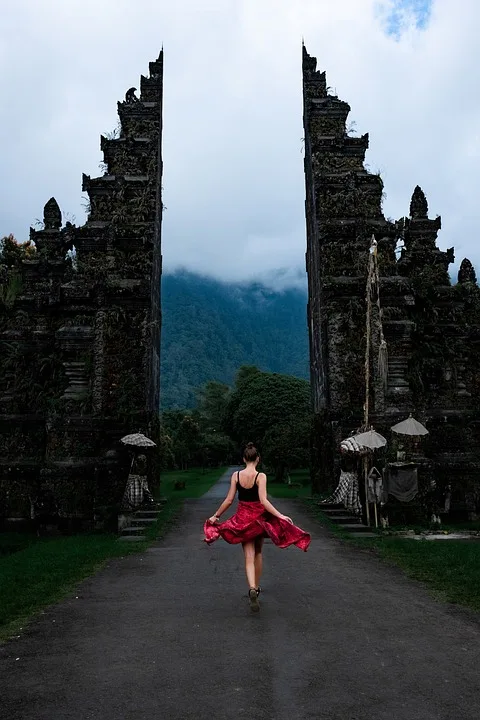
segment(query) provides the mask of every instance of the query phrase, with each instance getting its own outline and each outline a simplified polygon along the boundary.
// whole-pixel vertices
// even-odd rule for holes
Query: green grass
[[[375,549],[381,558],[402,568],[408,576],[426,583],[436,597],[445,601],[465,606],[480,613],[480,541],[464,540],[419,541],[409,539],[385,538],[381,540],[374,540]]]
[[[37,542],[38,538],[34,533],[20,532],[8,532],[0,533],[0,561],[2,557],[24,549]]]
[[[159,492],[161,496],[170,499],[175,499],[198,498],[210,489],[228,468],[224,467],[222,468],[208,469],[204,470],[197,468],[187,470],[163,471],[161,474],[161,484]],[[174,486],[177,481],[185,482],[185,489],[181,490],[176,490]]]
[[[71,591],[75,583],[87,577],[103,566],[109,558],[127,555],[146,548],[146,542],[133,545],[118,542],[116,535],[80,535],[68,537],[52,538],[39,540],[25,549],[0,559],[0,640],[4,640],[13,634],[27,622],[29,618],[45,607],[61,598]]]
[[[0,642],[16,634],[41,610],[71,593],[77,583],[99,570],[111,558],[121,557],[146,550],[150,542],[165,535],[176,522],[185,498],[199,497],[215,483],[225,470],[222,468],[203,472],[199,469],[163,473],[160,494],[168,499],[157,521],[146,532],[147,540],[133,543],[119,542],[116,534],[90,534],[40,539],[31,534],[9,533],[0,534]],[[187,481],[185,490],[175,491],[174,484],[178,479]]]
[[[275,483],[269,478],[267,490],[268,494],[273,498],[284,498],[288,499],[305,498],[311,497],[312,493],[310,481],[310,474],[308,469],[301,469],[290,472],[291,487],[285,483]]]
[[[305,505],[307,510],[321,523],[340,539],[363,550],[369,550],[386,562],[400,567],[408,577],[423,582],[434,597],[442,601],[460,605],[480,612],[480,540],[417,540],[387,536],[361,539],[351,537],[323,515],[314,502],[306,500]]]

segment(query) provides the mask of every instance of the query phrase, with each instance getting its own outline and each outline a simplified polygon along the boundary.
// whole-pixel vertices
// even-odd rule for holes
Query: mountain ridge
[[[257,280],[250,282],[226,282],[187,271],[163,274],[162,288],[161,407],[165,409],[195,407],[197,389],[210,379],[232,385],[236,372],[241,365],[256,365],[262,370],[308,378],[308,340],[306,314],[307,293],[300,287],[275,289]]]

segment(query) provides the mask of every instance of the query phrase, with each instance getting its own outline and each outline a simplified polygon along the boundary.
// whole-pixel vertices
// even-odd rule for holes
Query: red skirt
[[[209,544],[221,537],[230,544],[237,544],[247,542],[259,537],[269,537],[277,547],[284,548],[294,544],[303,551],[307,551],[311,540],[310,534],[291,523],[268,513],[260,502],[245,502],[239,501],[237,512],[225,522],[212,524],[206,521],[204,525],[205,542]]]

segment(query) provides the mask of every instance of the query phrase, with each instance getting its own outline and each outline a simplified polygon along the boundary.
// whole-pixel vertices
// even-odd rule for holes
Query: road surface
[[[202,542],[202,521],[216,510],[220,498],[211,496],[187,502],[177,528],[144,553],[115,560],[96,576],[82,583],[72,597],[49,609],[29,626],[21,637],[0,647],[0,715],[11,720],[332,720],[477,720],[480,716],[480,629],[477,617],[434,601],[422,587],[368,554],[345,546],[304,514],[295,502],[278,501],[279,508],[312,534],[312,545],[306,554],[293,547],[284,551],[267,544],[260,614],[249,612],[241,549],[219,541],[211,547]]]

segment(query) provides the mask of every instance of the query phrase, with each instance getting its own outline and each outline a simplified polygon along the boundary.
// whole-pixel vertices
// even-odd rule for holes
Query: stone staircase
[[[370,538],[379,537],[374,533],[370,527],[362,523],[357,516],[349,511],[341,504],[319,503],[317,506],[328,519],[351,537],[358,538]]]
[[[146,532],[150,527],[156,523],[163,506],[165,502],[157,502],[152,508],[140,509],[133,513],[127,525],[120,530],[119,541],[135,542],[147,540]]]

